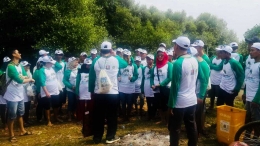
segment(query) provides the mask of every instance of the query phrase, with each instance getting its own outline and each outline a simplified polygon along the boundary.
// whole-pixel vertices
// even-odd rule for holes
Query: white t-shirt
[[[45,85],[50,95],[59,95],[60,91],[59,93],[58,85],[58,81],[57,78],[56,73],[53,68],[48,68],[50,69],[44,68],[45,77],[46,77]],[[41,95],[42,99],[44,97],[46,97],[46,95],[41,86]]]
[[[9,101],[14,101],[12,102],[20,101],[24,100],[24,94],[25,90],[23,86],[23,84],[20,84],[16,82],[13,79],[10,84],[8,86],[6,92],[4,96],[4,100],[5,99]],[[19,66],[15,66],[16,69],[20,76],[21,75],[22,77],[22,70],[21,65],[17,65]],[[8,75],[8,69],[7,67],[6,74],[6,81],[8,82],[10,79]]]
[[[167,80],[168,70],[168,63],[166,64],[161,68],[158,68],[158,75],[157,74],[157,68],[155,65],[154,70],[154,85],[157,85],[164,81],[166,78]],[[171,85],[171,82],[169,82],[167,86],[168,87],[172,86]],[[159,83],[158,76],[159,74],[159,77],[160,81]]]
[[[252,64],[250,68],[249,73],[247,77],[246,84],[246,101],[247,101],[251,102],[254,98],[257,92],[259,85],[260,79],[259,75],[260,77],[260,62],[259,62]]]
[[[235,74],[236,73],[232,70],[231,65],[228,61],[228,63],[223,65],[223,75],[221,80],[220,87],[222,89],[228,93],[232,94],[237,82],[236,79]]]
[[[129,77],[133,77],[134,67],[133,65],[128,65],[126,68],[122,69],[120,69],[121,79],[118,83],[120,84],[118,84],[119,88],[119,92],[126,93],[126,94],[130,94],[135,93],[135,82],[130,82]]]
[[[107,58],[105,57],[100,57],[96,62],[94,65],[94,69],[96,74],[96,78],[100,78],[99,77],[99,74],[101,70],[101,69],[105,69],[107,74],[110,79],[113,86],[112,89],[106,94],[118,94],[118,81],[117,76],[119,69],[119,61],[113,56],[111,56]],[[99,93],[99,90],[98,79],[95,82],[95,93]]]
[[[69,81],[72,86],[76,87],[76,81],[78,70],[79,69],[74,69],[73,71],[72,69],[70,76]],[[66,91],[75,92],[67,87],[66,89],[68,90]]]
[[[62,69],[56,72],[57,79],[62,88],[65,88],[65,86],[63,82],[64,72],[65,63],[63,62],[58,62],[62,67]]]
[[[143,61],[142,59],[140,64],[143,66],[147,66],[147,62],[145,58]]]
[[[81,78],[79,88],[79,99],[82,100],[91,100],[91,94],[88,90],[89,78],[89,74],[87,73],[81,73],[80,76],[81,74]]]
[[[237,53],[231,53],[231,57],[239,62],[240,60],[240,55]]]
[[[151,87],[150,81],[151,75],[149,71],[151,70],[147,67],[145,67],[144,72],[144,77],[143,75],[144,81],[144,93],[145,97],[154,97],[154,92]]]
[[[193,57],[189,57],[191,58],[184,58],[183,62],[182,63],[182,76],[178,92],[177,99],[175,107],[178,108],[183,108],[195,105],[197,104],[197,97],[195,92],[196,88],[196,84],[198,73],[198,61]]]
[[[212,86],[213,85],[219,85],[221,81],[223,73],[222,69],[221,71],[219,71],[211,70],[210,78]],[[219,59],[215,58],[212,60],[212,64],[219,65],[222,61],[222,59]]]
[[[247,79],[247,78],[250,73],[250,69],[251,65],[253,65],[255,62],[255,60],[250,57],[252,56],[248,55],[248,59],[247,57],[246,62],[245,66],[246,64],[245,71],[245,83]]]
[[[141,89],[142,75],[142,69],[140,66],[137,71],[138,71],[138,78],[135,82],[135,93],[141,93]]]

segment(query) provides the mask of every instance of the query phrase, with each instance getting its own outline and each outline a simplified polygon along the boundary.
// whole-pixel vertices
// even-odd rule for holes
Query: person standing
[[[91,49],[90,54],[91,54],[90,59],[93,61],[97,56],[97,49]],[[84,63],[83,62],[83,64],[84,64]]]
[[[147,51],[144,49],[143,48],[140,52],[141,58],[141,65],[143,66],[147,66],[146,58],[147,54]]]
[[[89,76],[91,76],[89,83],[89,91],[94,95],[93,100],[94,98],[94,104],[93,119],[94,123],[93,130],[94,133],[93,140],[96,143],[100,143],[104,132],[104,124],[105,118],[107,121],[107,128],[106,143],[113,143],[121,139],[116,137],[117,125],[117,121],[118,95],[118,83],[117,76],[119,69],[127,68],[128,63],[118,56],[114,56],[112,48],[112,44],[109,42],[103,42],[101,45],[101,52],[102,56],[94,60],[91,67]],[[99,77],[101,70],[105,71],[112,84],[112,88],[108,92],[104,93],[100,93],[99,84]]]
[[[141,53],[142,49],[140,48],[139,48],[135,50],[135,56],[137,56],[141,57]]]
[[[150,80],[151,75],[153,70],[152,70],[154,66],[153,64],[154,60],[154,55],[150,54],[148,54],[146,58],[147,58],[147,66],[143,67],[142,77],[141,90],[142,93],[146,98],[148,110],[148,119],[149,121],[154,119],[156,114],[157,107],[156,106],[156,101],[154,97],[154,93],[151,87]]]
[[[230,46],[224,45],[226,46],[222,46],[221,51],[221,56],[223,61],[224,59],[223,70],[223,75],[220,83],[220,87],[219,96],[217,100],[217,106],[223,105],[225,104],[231,106],[233,106],[235,97],[237,96],[244,81],[245,75],[242,66],[239,62],[232,58],[231,57],[232,49]]]
[[[6,79],[7,83],[10,82],[3,98],[7,101],[8,120],[9,140],[11,142],[17,142],[17,140],[14,135],[14,122],[17,117],[19,124],[20,135],[31,135],[32,133],[24,129],[23,120],[22,116],[24,115],[24,103],[23,98],[24,100],[24,90],[23,83],[34,82],[34,80],[28,78],[26,73],[23,67],[19,64],[19,60],[21,59],[21,55],[17,49],[14,50],[12,50],[10,55],[12,59],[12,61],[8,64],[6,72]]]
[[[123,49],[121,48],[117,48],[116,51],[116,55],[117,55],[122,58],[123,56]]]
[[[197,40],[191,45],[196,48],[198,52],[198,56],[202,57],[204,61],[205,60],[208,64],[209,66],[210,64],[210,60],[208,56],[204,53],[204,42],[201,40]]]
[[[187,53],[190,45],[190,41],[187,37],[181,36],[176,39],[174,48],[175,54],[176,52],[177,60],[173,64],[172,84],[170,90],[170,94],[168,104],[170,116],[169,119],[168,129],[170,132],[170,146],[178,146],[179,142],[182,120],[183,120],[186,128],[188,139],[188,146],[196,146],[198,138],[196,125],[195,118],[195,114],[197,101],[197,97],[195,92],[196,88],[196,84],[198,73],[198,63],[196,59]]]
[[[168,62],[173,63],[175,59],[174,59],[173,55],[174,57],[174,50],[173,49],[169,49],[167,52],[168,58]]]
[[[52,124],[50,118],[50,108],[52,105],[52,107],[54,111],[54,115],[55,121],[59,122],[63,122],[62,120],[58,118],[58,111],[60,106],[59,89],[58,80],[56,74],[57,71],[61,69],[62,69],[62,67],[59,63],[54,60],[49,56],[45,56],[42,58],[43,66],[39,71],[39,76],[38,78],[40,83],[41,89],[40,93],[42,98],[41,100],[43,107],[45,110],[45,112],[47,120],[47,126],[52,126]],[[54,68],[53,69],[53,64],[56,67]]]
[[[140,56],[136,56],[135,59],[135,63],[137,66],[138,77],[136,81],[135,82],[135,92],[133,96],[133,103],[135,107],[136,113],[138,113],[138,107],[137,100],[139,96],[139,102],[140,100],[139,105],[140,105],[139,114],[141,117],[143,114],[144,98],[144,97],[142,93],[141,92],[141,85],[142,81],[143,69],[145,67],[141,66],[141,58]]]
[[[230,42],[230,46],[232,49],[233,50],[231,54],[231,57],[237,61],[240,62],[240,63],[243,67],[243,56],[242,55],[237,53],[238,48],[238,44],[236,42],[232,42],[231,44]]]
[[[72,116],[76,116],[76,114],[77,96],[75,92],[76,90],[76,80],[78,72],[78,59],[74,57],[70,57],[68,61],[68,70],[65,71],[64,75],[63,82],[66,87],[68,98],[68,120],[70,123]]]
[[[82,52],[80,55],[78,67],[80,70],[81,65],[85,62],[84,61],[87,57],[87,53],[86,52]]]
[[[259,85],[260,77],[260,42],[258,43],[253,43],[253,45],[251,47],[250,54],[251,58],[255,60],[254,64],[251,65],[250,68],[249,74],[247,76],[246,85],[245,95],[246,93],[246,107],[245,105],[246,113],[246,118],[245,123],[247,123],[260,120],[260,89]]]
[[[222,69],[219,71],[217,71],[213,69],[211,69],[210,75],[211,85],[211,89],[209,93],[210,99],[210,105],[209,109],[213,109],[215,104],[215,97],[218,97],[220,88],[219,86],[221,81],[222,75],[223,74]],[[216,56],[213,57],[211,63],[211,64],[219,66],[222,61],[221,57],[220,48],[216,48]]]
[[[170,89],[172,76],[172,69],[173,71],[172,65],[173,67],[172,63],[168,62],[168,56],[164,47],[161,47],[157,49],[156,59],[156,63],[153,69],[151,76],[151,87],[154,91],[154,96],[157,103],[157,107],[159,110],[161,118],[161,122],[165,124],[167,124],[168,120],[168,116],[167,113],[168,109],[167,104],[168,102]]]

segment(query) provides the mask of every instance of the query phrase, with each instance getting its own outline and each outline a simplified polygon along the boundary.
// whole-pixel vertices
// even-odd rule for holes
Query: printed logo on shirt
[[[110,70],[110,65],[106,65],[106,69],[109,70]]]
[[[127,76],[129,75],[129,69],[125,68],[127,69],[124,69],[122,75]]]
[[[150,72],[147,72],[146,77],[146,79],[150,79]]]
[[[161,69],[158,69],[158,74],[159,76],[163,76],[162,71]]]

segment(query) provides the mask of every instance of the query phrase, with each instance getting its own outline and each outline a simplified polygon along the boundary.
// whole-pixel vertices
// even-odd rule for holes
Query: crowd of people
[[[148,53],[147,50],[139,48],[132,52],[127,49],[118,48],[113,50],[111,42],[102,42],[99,53],[97,49],[92,49],[89,57],[86,52],[82,52],[79,57],[64,54],[62,50],[56,50],[54,60],[45,49],[39,51],[39,58],[31,74],[31,64],[26,61],[20,61],[22,57],[19,50],[15,49],[10,52],[9,56],[4,57],[0,74],[5,78],[6,92],[0,96],[0,105],[1,119],[5,129],[9,130],[9,139],[12,143],[17,141],[14,134],[13,129],[14,122],[17,117],[19,123],[20,135],[31,135],[33,132],[26,131],[24,127],[30,125],[30,120],[29,116],[31,100],[37,105],[36,110],[37,121],[41,123],[44,118],[47,126],[52,126],[54,122],[64,122],[59,116],[61,113],[63,105],[67,103],[68,122],[75,118],[83,124],[82,133],[90,131],[95,144],[101,143],[104,131],[104,124],[107,124],[106,144],[113,143],[121,139],[116,136],[118,116],[121,116],[124,122],[129,122],[133,109],[138,116],[144,116],[143,107],[146,99],[147,107],[147,120],[156,120],[157,112],[160,118],[159,122],[168,126],[170,138],[170,145],[174,146],[178,146],[182,122],[185,124],[189,146],[196,146],[198,141],[198,136],[202,136],[207,134],[204,127],[205,119],[205,100],[208,94],[210,98],[210,105],[209,109],[213,109],[215,105],[215,98],[217,97],[216,106],[225,105],[234,106],[234,100],[243,86],[245,90],[243,96],[243,100],[247,111],[246,118],[246,123],[251,121],[260,120],[260,92],[259,88],[260,74],[260,40],[256,37],[246,39],[250,55],[244,61],[243,56],[237,53],[238,45],[235,41],[227,45],[219,45],[216,49],[216,54],[210,58],[204,52],[204,42],[201,40],[196,40],[193,44],[186,36],[181,36],[172,41],[173,45],[170,49],[167,49],[165,44],[161,43],[154,54]],[[34,97],[26,90],[33,90],[32,83],[35,87],[35,95]],[[54,114],[53,119],[51,119],[51,107]],[[87,121],[85,116],[88,116]]]

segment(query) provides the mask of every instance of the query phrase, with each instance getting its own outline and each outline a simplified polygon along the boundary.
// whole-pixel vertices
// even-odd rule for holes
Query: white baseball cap
[[[191,45],[194,47],[199,46],[200,47],[204,47],[204,42],[201,40],[197,40]]]
[[[233,50],[230,46],[226,45],[225,45],[221,47],[221,51],[223,51],[227,52],[231,54]]]
[[[85,52],[83,52],[79,55],[82,56],[87,56],[87,53]]]
[[[91,54],[97,54],[97,49],[93,49],[89,52],[91,52]]]
[[[60,55],[60,54],[64,54],[62,50],[57,50],[56,49],[55,54]]]
[[[78,59],[74,57],[70,57],[68,60],[68,62],[71,62],[76,60]]]
[[[144,54],[147,54],[147,51],[144,49],[143,48],[140,52]]]
[[[54,64],[56,63],[55,59],[54,61],[52,57],[48,56],[44,56],[43,58],[42,56],[42,61],[46,63],[48,62]]]
[[[26,66],[30,66],[31,64],[26,61],[21,61],[20,64],[21,65],[24,67]]]
[[[124,55],[130,56],[131,54],[132,53],[128,50],[126,48],[123,52]]]
[[[260,50],[260,43],[253,43],[253,46],[252,44],[251,48],[255,48]]]
[[[172,43],[175,43],[176,41],[176,39],[172,40]]]
[[[106,41],[101,44],[101,49],[104,50],[108,50],[112,49],[112,44],[109,42]]]
[[[37,63],[40,62],[44,61],[43,60],[43,57],[39,57],[39,60],[38,58]]]
[[[160,42],[159,47],[163,47],[166,48],[166,44],[165,43],[161,43]]]
[[[162,52],[166,52],[165,48],[163,47],[159,47],[157,50],[158,53],[159,51]]]
[[[39,55],[45,55],[50,53],[44,50],[40,50],[39,53]]]
[[[10,58],[6,56],[6,57],[3,58],[3,62],[8,62],[12,60]]]
[[[221,51],[221,48],[218,47],[214,50],[218,51]]]
[[[232,42],[231,44],[230,42],[230,47],[238,47],[238,44],[236,42]]]
[[[139,48],[134,51],[136,51],[141,52],[142,50],[143,49]]]
[[[135,59],[135,61],[141,61],[141,57],[140,56],[136,56]]]
[[[174,49],[173,51],[173,49],[169,49],[168,51],[167,49],[167,55],[170,56],[168,55],[173,56]]]
[[[190,45],[190,41],[188,37],[182,36],[178,37],[176,40],[176,44],[185,49],[189,49]]]
[[[192,56],[195,56],[198,52],[196,48],[192,47],[190,47],[190,52]]]
[[[88,65],[92,64],[92,60],[90,58],[86,58],[84,61],[84,64],[88,64]]]
[[[154,60],[154,55],[150,54],[149,53],[146,57],[150,58],[150,59]]]
[[[118,48],[117,47],[116,52],[121,52],[122,54],[123,50],[122,48]]]

